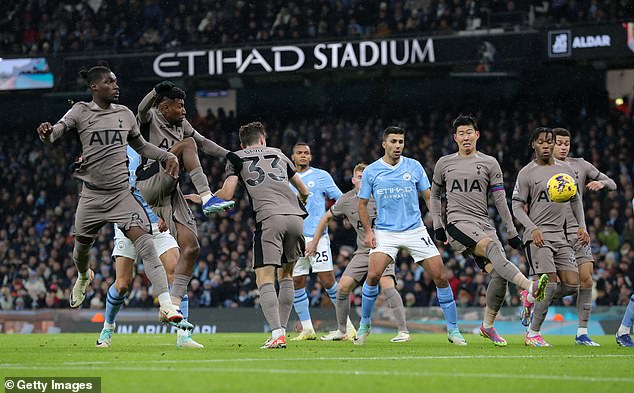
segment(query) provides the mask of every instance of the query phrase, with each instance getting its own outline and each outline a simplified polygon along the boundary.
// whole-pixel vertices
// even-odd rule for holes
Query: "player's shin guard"
[[[485,329],[490,329],[494,324],[495,319],[504,301],[507,290],[507,282],[495,269],[491,274],[491,279],[487,288],[486,297],[486,306],[483,324]]]
[[[404,306],[402,299],[398,291],[393,287],[389,288],[384,288],[384,296],[387,303],[394,316],[395,320],[397,324],[398,332],[408,332],[406,322],[406,318]]]
[[[448,330],[457,329],[457,310],[456,305],[451,287],[449,286],[444,288],[437,288],[437,295],[438,301],[442,309],[446,319],[447,325]]]
[[[165,270],[156,252],[153,241],[152,236],[146,233],[140,236],[133,242],[138,255],[143,262],[144,270],[154,289],[154,293],[159,295],[168,293],[168,283]]]
[[[350,308],[350,294],[340,292],[337,294],[336,301],[336,314],[338,326],[338,330],[341,332],[347,332],[347,319],[349,314]]]
[[[273,283],[264,283],[259,287],[260,297],[260,302],[263,313],[266,320],[272,330],[281,329],[282,327],[280,320],[280,314],[278,297]]]
[[[81,243],[76,238],[74,242],[73,255],[73,260],[80,275],[86,275],[89,268],[90,250],[93,244],[87,244]]]
[[[109,288],[107,293],[105,323],[110,325],[114,324],[116,320],[116,316],[120,310],[124,302],[125,298],[125,294],[119,294],[116,290],[113,283]]]
[[[578,328],[587,329],[592,307],[592,288],[579,288],[577,300],[578,322]]]
[[[532,313],[532,320],[530,324],[530,329],[536,332],[539,332],[547,313],[549,307],[551,303],[555,296],[557,289],[557,283],[549,283],[546,288],[545,293],[544,300],[537,302],[535,302]]]
[[[293,305],[294,293],[294,287],[292,278],[287,278],[279,281],[279,293],[278,297],[279,301],[279,306],[280,322],[283,329],[287,329],[288,322]]]

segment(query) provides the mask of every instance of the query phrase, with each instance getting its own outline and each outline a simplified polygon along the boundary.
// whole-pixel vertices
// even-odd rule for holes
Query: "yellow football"
[[[559,203],[565,203],[571,200],[577,192],[577,186],[573,177],[564,173],[559,173],[552,176],[547,183],[547,189],[548,195],[551,201]]]

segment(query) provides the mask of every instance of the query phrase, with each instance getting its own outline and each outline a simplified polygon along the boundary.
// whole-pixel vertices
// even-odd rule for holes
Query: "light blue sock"
[[[188,296],[189,295],[185,294],[181,301],[180,306],[180,310],[182,314],[185,321],[189,320],[188,319],[189,307]]]
[[[632,325],[634,320],[634,295],[632,295],[629,302],[627,307],[622,321],[622,325],[626,327],[631,328]]]
[[[109,288],[107,293],[106,306],[106,314],[105,319],[108,324],[115,324],[116,316],[121,308],[123,304],[125,299],[125,295],[120,295],[114,287],[113,283]]]
[[[303,288],[294,290],[294,308],[301,322],[302,321],[306,321],[311,319],[309,309],[309,302],[307,293],[305,288]]]
[[[327,288],[326,291],[334,306],[336,303],[336,298],[338,287],[338,283],[335,281],[333,286],[331,288]]]
[[[362,317],[360,322],[361,324],[370,325],[371,323],[371,318],[374,305],[379,293],[379,289],[378,285],[373,286],[369,285],[365,282],[362,289]]]
[[[457,329],[457,312],[456,305],[451,287],[449,286],[445,288],[437,288],[437,295],[438,301],[442,309],[446,319],[447,325],[448,330]]]

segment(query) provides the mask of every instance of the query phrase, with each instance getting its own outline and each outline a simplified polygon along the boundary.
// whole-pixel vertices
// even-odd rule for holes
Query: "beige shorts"
[[[368,270],[369,262],[369,254],[363,253],[359,253],[354,255],[352,259],[348,264],[344,270],[343,275],[348,276],[352,278],[358,283],[362,282],[366,278]],[[395,263],[390,263],[385,270],[382,275],[384,277],[389,276],[395,279]]]
[[[178,239],[178,233],[176,227],[176,222],[186,227],[197,236],[197,228],[195,219],[188,205],[178,184],[178,180],[173,178],[165,172],[162,166],[155,174],[148,178],[143,180],[137,180],[136,185],[143,198],[157,215],[164,219],[174,237]]]
[[[299,257],[303,256],[305,247],[305,243],[303,233],[303,217],[294,215],[273,215],[256,224],[256,229],[254,233],[253,250],[253,268],[257,268],[265,266],[280,266],[284,263],[295,263]]]
[[[582,245],[578,238],[577,234],[568,234],[568,239],[573,248],[576,262],[579,266],[583,264],[590,263],[594,263],[595,259],[592,253],[590,245]]]
[[[107,223],[111,223],[115,224],[125,232],[132,227],[139,227],[147,232],[151,232],[151,226],[149,218],[145,210],[141,204],[134,196],[130,190],[124,189],[115,192],[89,189],[84,185],[81,192],[76,212],[73,234],[77,236],[95,238],[100,228]]]
[[[498,238],[495,230],[492,226],[479,223],[456,222],[454,223],[448,223],[446,229],[450,246],[458,253],[463,253],[466,251],[472,252],[478,242],[487,237],[501,244]]]
[[[563,234],[554,236],[551,234],[544,234],[544,246],[541,248],[536,247],[532,241],[528,242],[526,250],[528,260],[530,267],[530,275],[536,274],[553,273],[560,271],[569,271],[578,272],[578,267],[575,260],[573,248]]]

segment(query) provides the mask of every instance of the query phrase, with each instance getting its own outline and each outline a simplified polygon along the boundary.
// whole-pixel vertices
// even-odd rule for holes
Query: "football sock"
[[[387,303],[394,316],[398,331],[401,332],[408,332],[406,321],[406,316],[403,302],[401,297],[398,291],[394,287],[384,288],[384,296]]]
[[[486,305],[483,323],[484,328],[492,328],[496,317],[504,301],[507,290],[507,282],[495,269],[491,274],[491,278],[486,290]]]
[[[632,295],[628,304],[621,324],[618,331],[617,335],[621,336],[630,333],[631,327],[634,321],[634,295]]]
[[[335,281],[333,286],[329,288],[326,288],[326,291],[333,304],[334,306],[336,302],[337,291],[338,287],[338,283]]]
[[[457,311],[452,290],[450,286],[443,288],[437,288],[437,295],[438,301],[444,313],[447,324],[447,330],[457,329]]]
[[[124,303],[125,297],[125,293],[120,295],[116,290],[113,283],[109,288],[107,292],[106,307],[106,311],[104,327],[107,328],[106,324],[110,325],[114,324],[116,320],[116,316]]]
[[[153,287],[153,292],[158,295],[167,294],[167,299],[164,297],[159,297],[162,306],[172,302],[169,298],[167,276],[164,268],[156,252],[153,241],[152,235],[145,233],[137,238],[134,244],[137,254],[142,261],[143,262],[144,270]]]
[[[347,319],[349,314],[350,308],[350,295],[339,291],[336,298],[336,314],[338,326],[338,330],[342,332],[347,332]]]
[[[287,329],[288,323],[290,316],[291,311],[293,307],[294,287],[292,278],[287,278],[279,280],[279,291],[278,298],[279,306],[280,322],[283,329]]]
[[[197,167],[190,171],[189,172],[189,176],[195,188],[199,194],[210,193],[210,190],[208,182],[207,177],[204,173],[202,167]],[[210,197],[212,195],[207,195]]]
[[[573,286],[561,282],[557,282],[557,289],[554,296],[553,295],[553,299],[557,299],[565,297],[570,295],[577,294],[579,289],[579,285]]]
[[[185,296],[187,292],[187,287],[191,279],[191,276],[178,273],[174,273],[173,283],[170,292],[171,296],[181,300]]]
[[[577,301],[578,323],[578,329],[586,328],[586,333],[581,333],[578,331],[578,336],[582,334],[587,334],[588,322],[590,318],[592,306],[592,288],[579,288],[578,293]]]
[[[302,329],[313,329],[309,309],[309,302],[307,293],[305,287],[300,289],[294,289],[294,308],[302,325]]]
[[[371,323],[371,318],[374,305],[379,293],[379,289],[378,285],[372,286],[367,284],[367,280],[363,285],[362,290],[362,313],[361,324],[370,325]]]
[[[180,303],[180,310],[183,316],[183,318],[186,322],[188,320],[189,310],[189,299],[187,294],[184,295]]]
[[[279,304],[275,287],[272,282],[262,284],[259,288],[260,296],[260,302],[263,313],[266,320],[272,330],[282,329],[281,323],[280,321]]]
[[[532,314],[532,321],[530,325],[530,329],[534,331],[539,332],[547,313],[549,307],[552,301],[557,290],[557,283],[549,282],[546,287],[544,299],[541,301],[534,303]]]
[[[75,239],[74,243],[73,254],[73,260],[78,271],[79,277],[85,279],[89,277],[88,269],[89,271],[90,250],[93,244],[85,244],[81,243]]]
[[[530,280],[525,277],[519,270],[516,265],[509,261],[500,245],[493,241],[490,241],[486,248],[486,256],[491,262],[495,271],[507,281],[511,281],[519,287],[523,289],[530,289]]]

